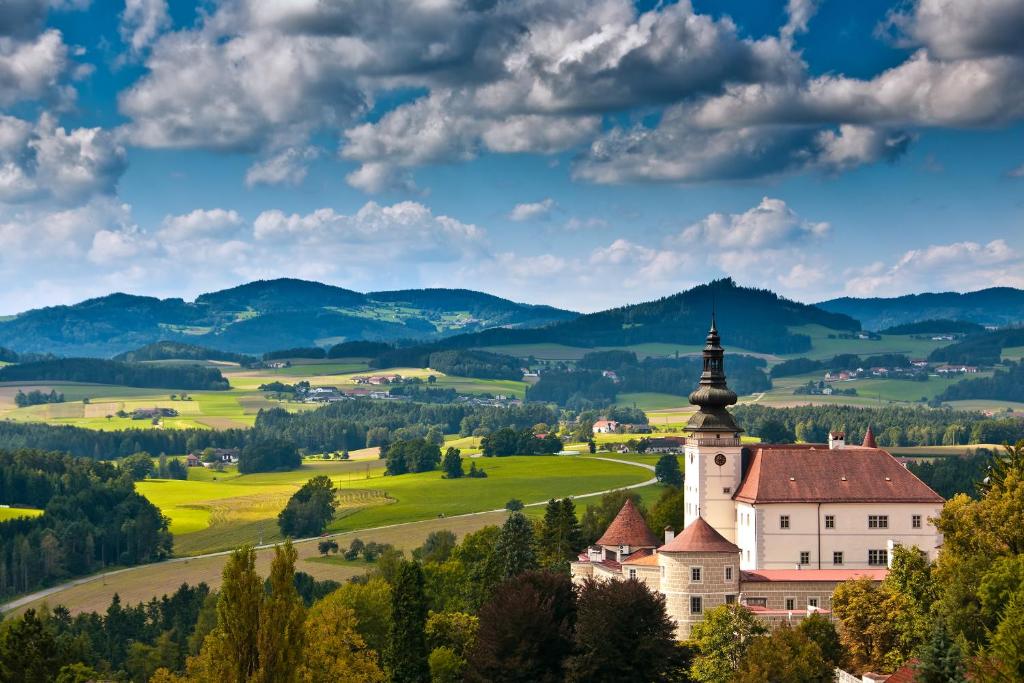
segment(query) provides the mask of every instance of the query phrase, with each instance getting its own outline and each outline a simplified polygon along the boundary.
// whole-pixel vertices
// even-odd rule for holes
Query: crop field
[[[151,479],[136,483],[137,490],[159,507],[171,520],[170,530],[174,533],[176,555],[193,555],[236,547],[243,543],[267,543],[280,539],[276,518],[294,492],[310,478],[319,474],[329,475],[338,489],[339,509],[329,531],[338,532],[497,509],[513,498],[533,503],[557,496],[573,495],[640,483],[652,477],[649,471],[622,464],[587,458],[544,456],[525,456],[474,460],[489,476],[484,479],[443,480],[439,471],[385,478],[382,460],[319,461],[307,459],[300,469],[288,472],[240,475],[232,469],[221,473],[192,467],[189,481]]]
[[[0,507],[0,522],[18,518],[29,517],[33,517],[43,514],[42,510],[34,508],[4,507]]]
[[[794,333],[809,335],[812,339],[812,347],[810,351],[784,355],[785,358],[805,357],[816,359],[828,359],[837,354],[850,353],[863,356],[890,353],[906,354],[912,358],[924,358],[934,349],[951,343],[947,341],[938,341],[915,339],[910,335],[882,335],[881,340],[870,340],[829,338],[830,334],[837,335],[837,331],[818,325],[791,326],[789,330]],[[723,339],[723,345],[727,345],[727,339]]]

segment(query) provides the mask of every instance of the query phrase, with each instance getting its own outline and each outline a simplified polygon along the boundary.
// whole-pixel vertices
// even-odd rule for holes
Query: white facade
[[[886,567],[892,545],[917,547],[934,560],[942,538],[930,520],[939,514],[942,505],[931,503],[802,503],[752,504],[736,502],[737,545],[741,548],[741,568],[745,570],[766,569],[865,569]]]
[[[742,478],[742,460],[740,439],[734,434],[713,434],[705,433],[687,439],[684,451],[685,467],[684,491],[686,504],[685,525],[689,526],[698,516],[702,517],[714,528],[731,542],[736,543],[736,503],[732,498]]]

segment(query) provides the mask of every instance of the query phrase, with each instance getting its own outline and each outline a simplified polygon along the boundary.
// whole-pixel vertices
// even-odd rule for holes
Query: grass
[[[805,352],[786,354],[785,358],[805,357],[816,359],[827,359],[841,353],[851,353],[863,356],[890,353],[906,354],[912,358],[925,358],[933,349],[949,344],[949,342],[915,339],[910,335],[881,335],[881,340],[840,339],[836,338],[830,339],[829,335],[839,335],[837,331],[818,325],[802,325],[788,328],[792,333],[809,335],[812,340],[812,350]]]
[[[665,410],[689,406],[688,397],[662,393],[647,392],[639,393],[624,393],[617,395],[616,406],[636,407],[644,411],[650,411]]]
[[[1002,360],[1010,360],[1019,361],[1024,360],[1024,346],[1017,346],[1015,347],[1005,347],[1002,351]]]
[[[342,461],[307,460],[297,471],[240,475],[233,467],[219,473],[203,468],[191,468],[189,480],[144,480],[135,486],[169,518],[177,555],[191,555],[231,548],[246,542],[270,542],[281,539],[275,518],[293,493],[310,478],[321,473],[331,477],[338,489],[339,509],[328,530],[338,532],[502,508],[511,497],[530,502],[635,484],[650,478],[649,472],[621,464],[583,458],[540,456],[476,459],[477,466],[487,470],[487,479],[443,480],[439,471],[385,478],[382,460]]]
[[[6,507],[0,507],[0,522],[25,517],[34,517],[43,514],[43,510],[32,508]]]

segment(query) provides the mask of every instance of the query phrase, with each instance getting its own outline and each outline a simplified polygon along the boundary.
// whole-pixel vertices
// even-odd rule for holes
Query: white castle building
[[[665,596],[669,615],[677,623],[677,636],[683,640],[707,610],[722,604],[739,603],[768,621],[796,620],[814,611],[829,613],[832,593],[839,582],[859,577],[883,580],[894,545],[914,546],[934,558],[942,539],[930,520],[939,514],[944,500],[884,450],[877,447],[870,427],[861,446],[846,446],[843,434],[830,434],[829,444],[741,444],[740,429],[727,409],[738,397],[727,386],[719,335],[713,320],[703,353],[703,370],[698,389],[690,395],[690,402],[700,408],[688,421],[685,448],[685,529],[677,535],[667,528],[663,544],[651,534],[637,509],[628,500],[603,536],[572,565],[573,581],[638,579]]]

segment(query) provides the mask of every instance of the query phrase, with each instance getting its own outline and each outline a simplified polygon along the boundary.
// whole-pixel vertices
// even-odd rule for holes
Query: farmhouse
[[[814,612],[830,613],[832,593],[838,583],[858,576],[880,581],[886,575],[892,550],[897,545],[916,547],[934,559],[942,538],[929,520],[938,515],[944,500],[876,444],[870,428],[861,445],[847,445],[844,433],[830,433],[828,444],[741,444],[740,429],[727,409],[738,397],[727,386],[719,335],[713,321],[703,354],[703,374],[689,401],[700,409],[690,418],[682,445],[686,473],[684,493],[684,529],[678,535],[666,528],[664,539],[654,538],[629,500],[603,536],[572,564],[573,581],[638,579],[665,596],[668,614],[676,623],[678,638],[685,639],[707,610],[722,604],[740,604],[768,623],[799,619]]]
[[[681,437],[655,437],[647,440],[646,452],[654,454],[665,454],[682,453],[686,442],[685,438]]]
[[[618,430],[619,424],[617,421],[611,420],[596,420],[593,425],[592,432],[595,434],[607,434],[614,433]]]

